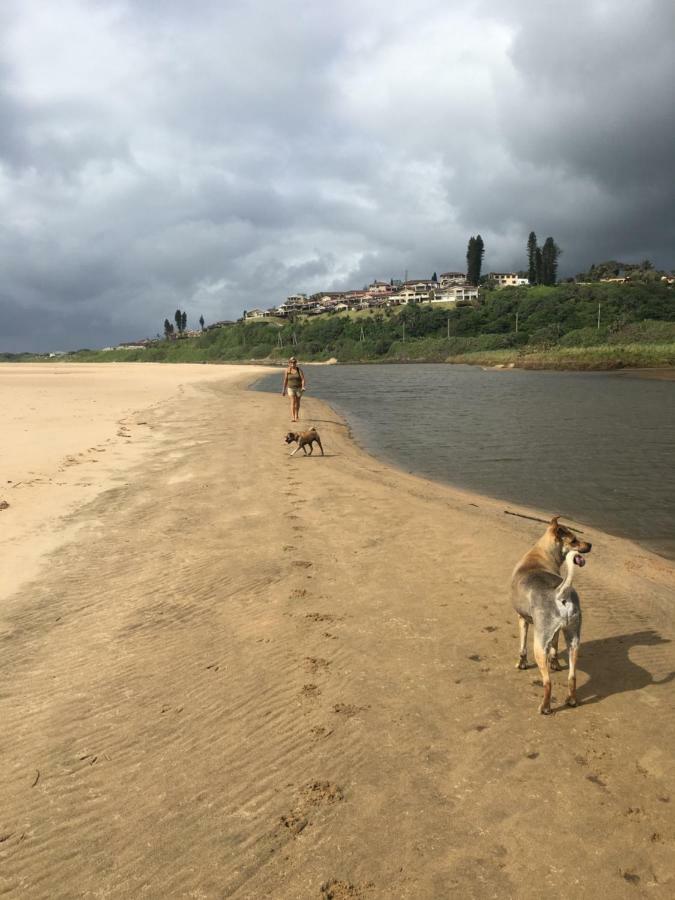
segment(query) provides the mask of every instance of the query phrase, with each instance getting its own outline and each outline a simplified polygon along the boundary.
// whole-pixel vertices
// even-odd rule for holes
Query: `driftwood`
[[[507,510],[503,510],[504,514],[515,516],[525,519],[537,522],[544,524],[550,524],[550,520],[545,520],[540,518],[527,515]],[[575,531],[581,533],[585,533],[580,529],[575,527]]]

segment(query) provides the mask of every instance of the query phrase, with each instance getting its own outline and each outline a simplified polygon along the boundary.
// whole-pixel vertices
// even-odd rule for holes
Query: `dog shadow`
[[[657,680],[649,670],[630,659],[630,651],[637,647],[659,648],[672,642],[651,628],[641,631],[599,639],[581,644],[577,668],[589,676],[588,682],[580,686],[577,693],[580,703],[585,705],[599,702],[615,694],[641,690],[649,686],[667,684],[675,680],[675,670]],[[653,650],[649,652],[650,657],[654,656]]]

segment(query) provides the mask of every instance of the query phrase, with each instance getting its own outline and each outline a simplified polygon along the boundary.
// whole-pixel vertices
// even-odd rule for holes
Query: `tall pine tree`
[[[538,248],[536,235],[534,231],[531,231],[527,243],[528,267],[528,279],[531,285],[538,284],[537,271],[537,250]]]
[[[542,274],[541,283],[548,285],[555,285],[557,277],[558,258],[561,252],[559,248],[552,237],[547,237],[543,246],[541,254],[542,258]]]
[[[475,237],[473,236],[469,239],[467,251],[467,280],[470,284],[477,285],[479,284],[483,258],[484,254],[484,243],[480,234]]]

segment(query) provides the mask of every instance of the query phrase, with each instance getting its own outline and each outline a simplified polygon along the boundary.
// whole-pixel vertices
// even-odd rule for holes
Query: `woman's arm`
[[[286,370],[284,374],[283,384],[282,389],[282,396],[286,396],[287,386],[288,374],[288,370]]]
[[[304,392],[305,388],[305,378],[303,370],[299,368],[298,370],[300,374],[301,378],[301,388]]]

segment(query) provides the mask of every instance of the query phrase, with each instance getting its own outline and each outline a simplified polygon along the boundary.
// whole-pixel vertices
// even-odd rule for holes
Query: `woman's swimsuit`
[[[297,368],[296,370],[289,370],[287,376],[287,387],[291,389],[296,390],[300,389],[302,385],[302,377],[300,372]]]

